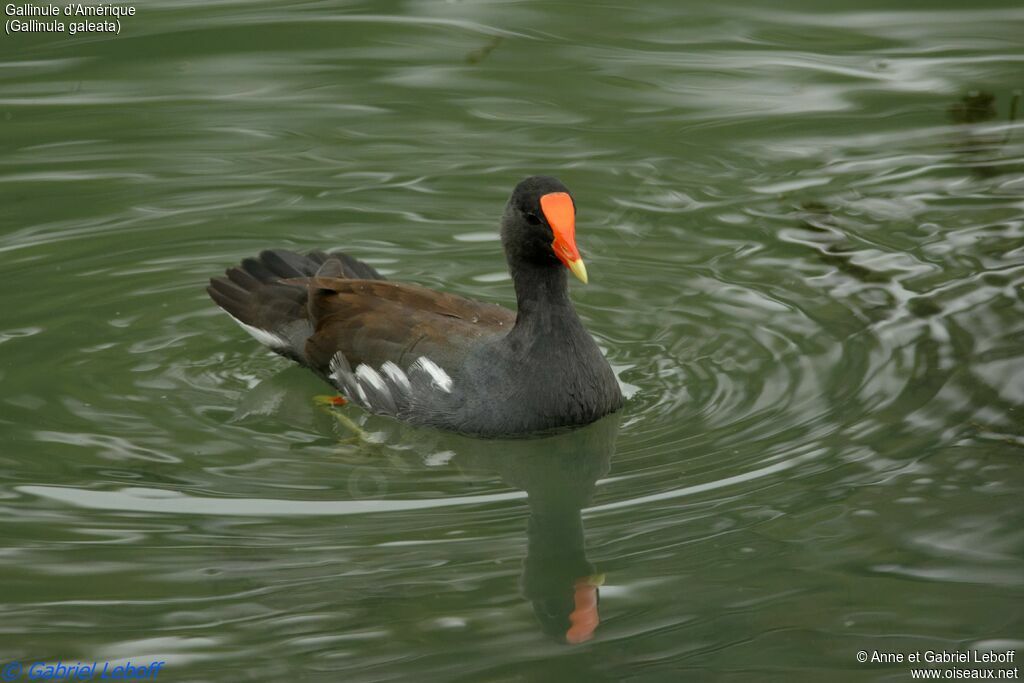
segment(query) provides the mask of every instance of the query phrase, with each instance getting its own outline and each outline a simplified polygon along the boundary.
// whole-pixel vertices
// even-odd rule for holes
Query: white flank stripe
[[[408,392],[412,389],[409,379],[399,366],[391,361],[386,361],[381,367],[381,371],[394,383],[398,385]]]
[[[331,372],[328,376],[338,382],[343,382],[341,375],[343,356],[339,351],[332,358],[330,362],[330,368]]]
[[[383,379],[378,372],[366,364],[362,364],[357,367],[355,374],[357,379],[365,382],[371,385],[377,390],[383,393],[390,393]]]
[[[429,374],[436,385],[444,391],[450,393],[452,386],[452,381],[449,375],[439,366],[427,357],[422,356],[415,363]]]

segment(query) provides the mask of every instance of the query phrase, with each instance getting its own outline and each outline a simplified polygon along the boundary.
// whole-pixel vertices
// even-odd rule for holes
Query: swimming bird
[[[585,425],[619,409],[624,401],[613,370],[577,314],[569,297],[568,273],[587,283],[588,277],[575,240],[575,203],[569,190],[555,177],[533,175],[517,184],[505,207],[499,231],[517,300],[517,311],[408,283],[388,280],[369,265],[345,253],[265,251],[212,279],[207,290],[212,299],[252,336],[272,350],[313,370],[345,397],[368,411],[412,423],[482,437],[514,437]]]

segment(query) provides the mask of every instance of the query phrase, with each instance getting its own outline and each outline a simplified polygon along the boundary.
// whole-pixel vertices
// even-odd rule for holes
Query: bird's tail
[[[244,329],[260,342],[279,354],[307,365],[305,342],[314,332],[314,323],[309,316],[306,279],[318,275],[356,279],[384,279],[374,268],[346,254],[314,251],[304,255],[284,250],[268,250],[260,253],[258,257],[245,259],[238,265],[227,270],[224,276],[212,278],[207,290],[211,298]]]

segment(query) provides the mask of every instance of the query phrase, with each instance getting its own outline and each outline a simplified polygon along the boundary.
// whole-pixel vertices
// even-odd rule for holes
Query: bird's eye
[[[541,221],[537,215],[532,213],[526,212],[525,217],[527,222],[532,225],[540,225]]]

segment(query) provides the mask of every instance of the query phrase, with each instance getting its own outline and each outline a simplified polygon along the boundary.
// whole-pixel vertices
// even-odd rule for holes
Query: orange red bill
[[[562,192],[544,194],[540,199],[540,205],[546,219],[552,230],[554,237],[552,248],[557,258],[582,282],[587,283],[588,279],[586,269],[578,251],[575,239],[575,209],[572,199],[569,194]]]

